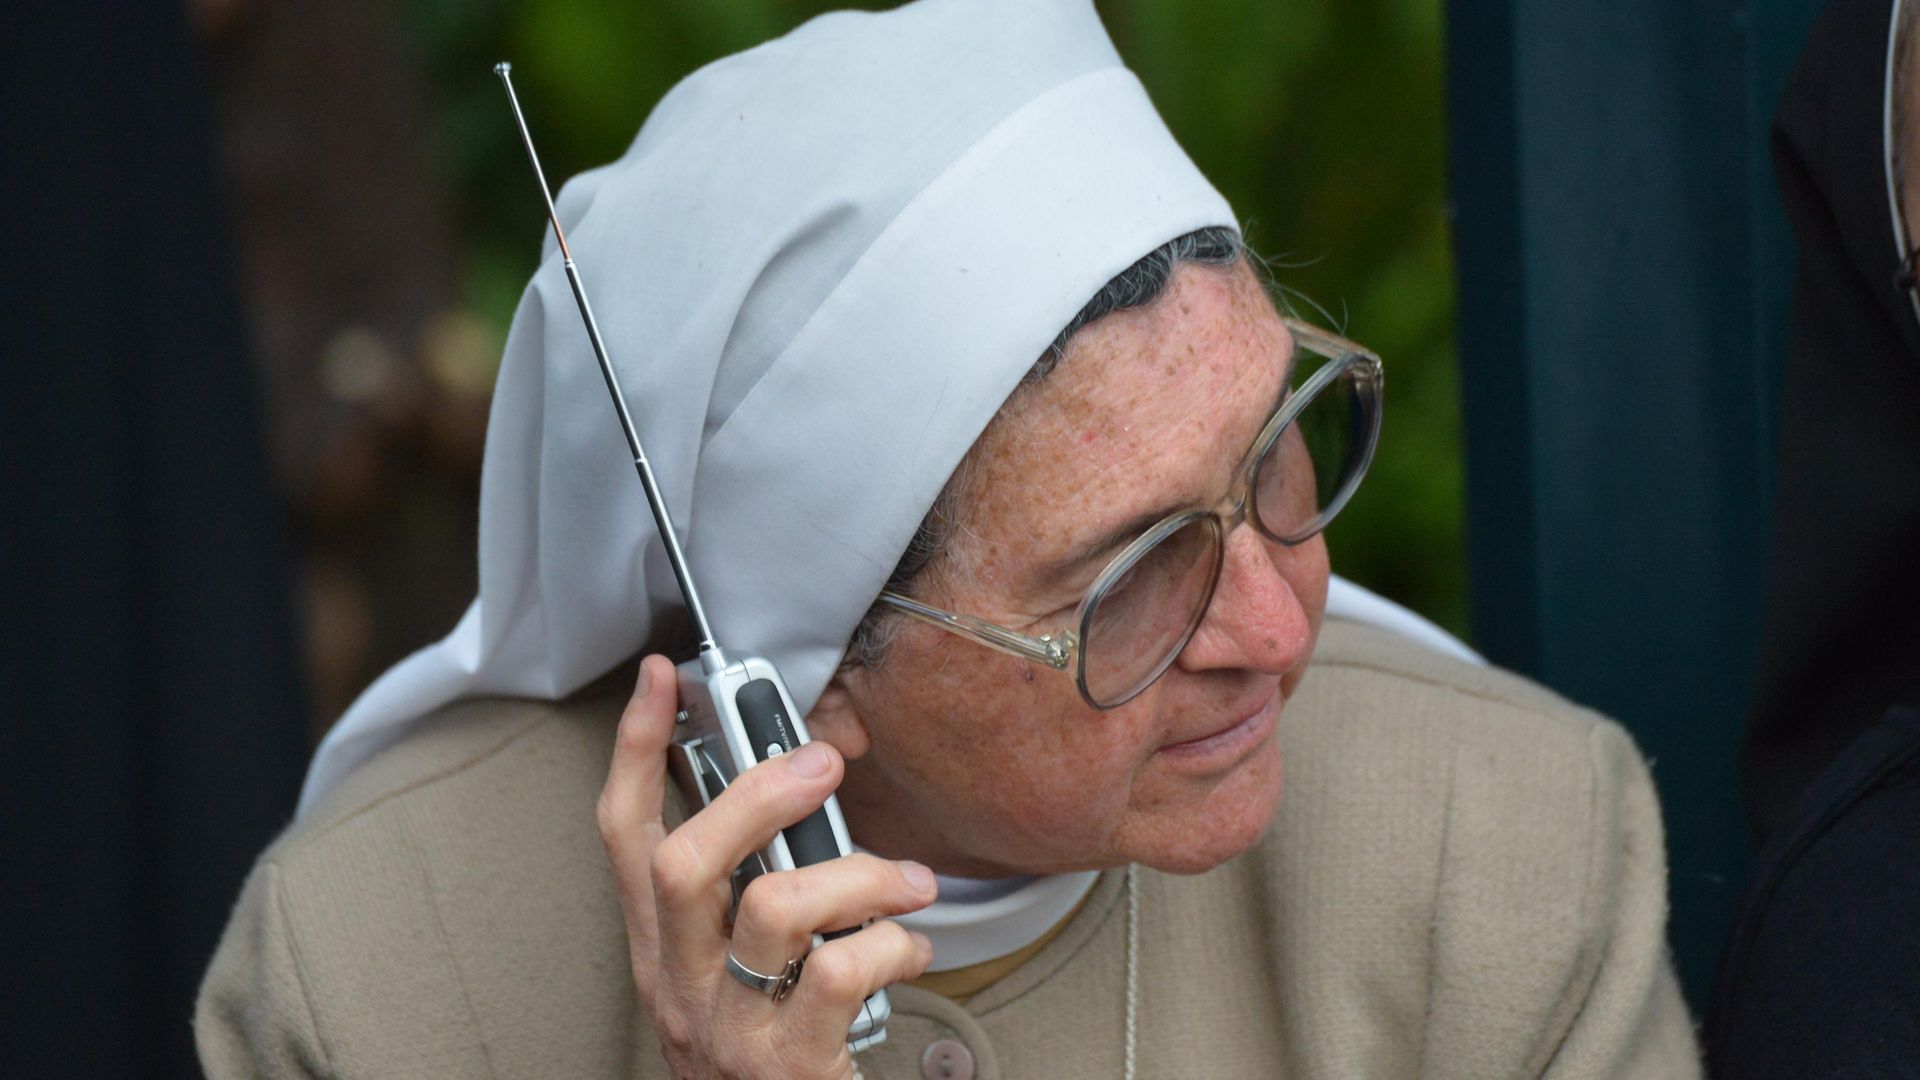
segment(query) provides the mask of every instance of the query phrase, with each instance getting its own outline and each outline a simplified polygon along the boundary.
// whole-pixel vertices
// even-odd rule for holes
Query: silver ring
[[[767,975],[757,972],[740,962],[729,948],[726,958],[726,970],[735,979],[745,985],[768,995],[776,1002],[782,1000],[799,980],[805,957],[790,960],[778,975]]]

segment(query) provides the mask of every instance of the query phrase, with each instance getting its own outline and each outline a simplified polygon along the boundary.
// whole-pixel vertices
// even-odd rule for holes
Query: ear
[[[849,762],[864,756],[870,748],[869,736],[856,704],[856,696],[849,688],[847,679],[860,677],[858,671],[844,669],[836,673],[807,717],[806,722],[811,736],[831,745]]]

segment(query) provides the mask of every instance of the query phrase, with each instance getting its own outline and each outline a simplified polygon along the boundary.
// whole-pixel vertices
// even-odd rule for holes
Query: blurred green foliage
[[[1388,365],[1388,404],[1381,448],[1365,487],[1329,532],[1335,569],[1464,635],[1466,627],[1460,410],[1453,336],[1453,275],[1447,224],[1440,0],[1109,0],[1098,5],[1124,57],[1145,83],[1176,136],[1239,212],[1251,245],[1274,261],[1276,279],[1323,309],[1319,317],[1378,350]],[[440,153],[458,197],[466,302],[504,327],[533,264],[543,228],[491,65],[511,58],[550,175],[557,180],[620,155],[654,102],[675,82],[706,62],[777,36],[820,11],[855,5],[799,0],[521,0],[409,0],[406,11],[438,100]]]

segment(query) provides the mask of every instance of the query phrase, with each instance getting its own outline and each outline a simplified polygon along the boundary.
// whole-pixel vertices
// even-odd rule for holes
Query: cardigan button
[[[975,1074],[975,1059],[969,1048],[963,1042],[953,1039],[940,1039],[928,1045],[922,1055],[921,1064],[922,1075],[929,1080],[972,1080]]]

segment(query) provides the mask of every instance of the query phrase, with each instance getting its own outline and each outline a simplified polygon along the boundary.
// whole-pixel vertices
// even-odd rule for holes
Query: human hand
[[[628,932],[632,973],[640,1002],[652,1021],[673,1075],[682,1078],[846,1078],[853,1074],[846,1036],[867,995],[923,972],[933,956],[929,941],[887,920],[809,951],[813,935],[923,908],[936,897],[934,878],[924,865],[856,854],[785,872],[763,874],[745,888],[729,934],[730,874],[742,860],[824,803],[843,777],[843,761],[833,748],[817,741],[744,771],[717,799],[669,833],[662,818],[667,755],[678,698],[673,665],[662,656],[648,656],[620,722],[612,764],[597,807],[599,828],[612,867]],[[803,976],[781,1002],[734,979],[724,968],[729,948],[740,963],[757,972],[778,974],[792,958],[806,957]]]

